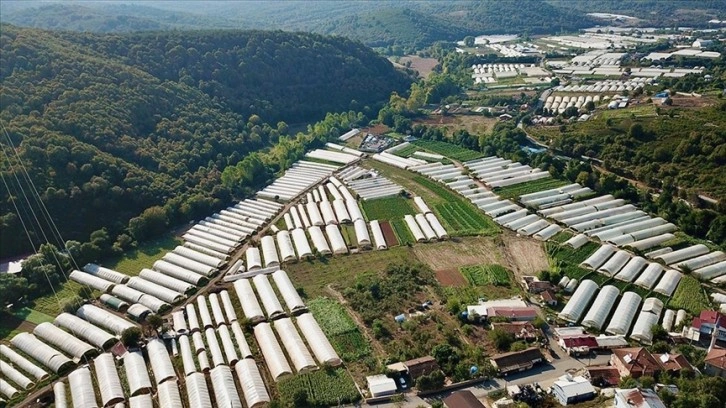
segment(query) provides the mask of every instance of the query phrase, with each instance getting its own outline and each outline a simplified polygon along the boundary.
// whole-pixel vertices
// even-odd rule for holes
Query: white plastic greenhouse
[[[157,388],[158,408],[178,408],[183,406],[181,396],[179,390],[178,384],[176,380],[170,380],[158,385]]]
[[[344,200],[340,199],[335,199],[332,203],[336,218],[340,223],[347,223],[351,222],[351,218],[348,213],[346,205]]]
[[[283,262],[287,262],[292,261],[297,259],[291,238],[288,231],[282,230],[276,234],[277,245],[280,251],[280,256]]]
[[[292,236],[295,248],[299,259],[305,258],[312,257],[313,254],[306,236],[305,230],[301,229],[296,229],[292,231]]]
[[[261,407],[270,402],[270,398],[267,392],[264,382],[256,365],[254,360],[250,359],[243,359],[236,364],[234,368],[248,408],[256,408]]]
[[[254,323],[265,320],[265,316],[262,310],[252,287],[248,279],[241,279],[234,282],[233,284],[243,312],[246,318]]]
[[[54,319],[54,324],[67,330],[77,337],[86,341],[100,349],[108,349],[119,341],[115,336],[88,322],[74,315],[67,313],[62,313]]]
[[[275,241],[273,237],[268,235],[261,238],[260,242],[264,259],[265,267],[272,267],[279,266],[280,263],[275,244]]]
[[[270,373],[274,380],[276,381],[285,376],[293,373],[278,342],[269,323],[258,323],[254,328],[254,334]]]
[[[661,260],[668,265],[681,261],[688,259],[697,257],[705,254],[709,252],[709,248],[702,244],[698,244],[655,257],[657,259]]]
[[[283,318],[274,322],[274,328],[282,342],[293,365],[298,373],[312,370],[318,368],[312,356],[290,318]]]
[[[674,326],[677,327],[686,320],[687,316],[687,312],[683,309],[679,309],[676,313],[676,317],[675,319]]]
[[[226,315],[227,319],[230,323],[236,321],[237,321],[237,316],[231,299],[228,290],[223,290],[219,292],[219,296],[224,310],[224,314]]]
[[[300,203],[295,207],[302,222],[304,228],[308,228],[312,225],[308,216],[305,209],[305,205]]]
[[[173,328],[175,332],[179,335],[185,334],[189,332],[186,321],[184,315],[184,310],[177,310],[172,313],[172,318]]]
[[[320,226],[325,225],[325,223],[316,203],[312,201],[308,201],[305,205],[311,224],[316,226]]]
[[[137,276],[130,279],[127,285],[132,288],[155,297],[168,303],[176,303],[181,301],[186,298],[186,295]]]
[[[239,322],[236,321],[231,324],[232,331],[240,352],[240,357],[243,359],[250,358],[252,357],[252,353],[246,339]]]
[[[613,254],[607,262],[598,269],[598,271],[606,275],[611,277],[619,272],[626,264],[630,259],[630,254],[623,250],[619,250]]]
[[[658,323],[659,319],[659,314],[656,314],[648,312],[641,312],[638,316],[632,331],[630,338],[645,344],[652,344],[653,333],[652,332],[652,327]]]
[[[416,222],[413,215],[407,214],[404,218],[405,221],[414,238],[419,242],[424,242],[427,240],[423,232]]]
[[[22,388],[27,389],[35,385],[35,384],[32,380],[3,360],[0,360],[0,373],[2,373],[4,377],[10,380]]]
[[[182,335],[177,338],[179,345],[179,352],[182,358],[183,368],[185,376],[187,376],[197,371],[191,346],[189,337],[186,335]]]
[[[205,338],[209,353],[211,355],[212,363],[213,368],[225,364],[224,355],[220,346],[216,335],[216,331],[212,328],[206,328],[204,338]]]
[[[246,267],[248,271],[259,269],[262,267],[261,257],[259,249],[255,247],[249,247],[245,253],[246,263]]]
[[[566,241],[565,241],[564,245],[568,245],[575,249],[578,249],[588,243],[589,241],[586,235],[582,234],[579,234],[574,236]]]
[[[94,305],[87,304],[82,306],[77,310],[76,315],[81,318],[95,325],[109,330],[119,336],[127,329],[137,327],[136,325],[129,321],[111,313]]]
[[[188,323],[188,327],[190,332],[195,332],[200,330],[199,321],[197,315],[196,310],[193,303],[188,303],[185,307],[186,312],[186,316]]]
[[[187,294],[192,292],[196,289],[195,286],[189,283],[150,269],[145,268],[140,272],[138,276],[143,279],[167,288],[175,292]]]
[[[663,272],[663,267],[658,264],[653,262],[648,264],[648,265],[638,278],[636,279],[635,284],[642,287],[649,289],[653,288]]]
[[[418,208],[420,212],[424,214],[431,213],[431,211],[427,204],[424,201],[420,196],[416,196],[412,199]]]
[[[284,310],[277,297],[266,275],[260,274],[262,275],[256,275],[252,280],[267,315],[270,319],[274,319],[284,314]]]
[[[125,401],[124,391],[115,364],[115,357],[109,353],[103,353],[93,360],[97,382],[101,397],[101,400],[104,407],[116,405]]]
[[[271,275],[277,288],[288,308],[292,313],[306,308],[304,303],[288,276],[286,272],[282,270],[278,270]]]
[[[95,408],[99,406],[96,401],[92,378],[90,369],[86,366],[74,370],[68,376],[69,385],[72,403],[74,408]]]
[[[194,272],[174,264],[162,260],[158,260],[153,265],[153,269],[170,276],[197,286],[203,286],[209,281],[205,276]]]
[[[336,366],[340,365],[342,361],[330,343],[315,319],[310,313],[304,313],[296,318],[296,322],[317,360],[321,364]]]
[[[579,265],[592,269],[596,269],[605,264],[606,261],[616,252],[616,248],[610,245],[605,244],[607,245],[603,245],[599,248],[583,262]]]
[[[213,320],[208,307],[206,298],[203,294],[197,297],[197,306],[202,323],[203,329],[209,328],[214,326]]]
[[[614,278],[628,282],[632,282],[646,265],[647,261],[643,258],[639,256],[637,256],[630,259],[626,265],[621,269]]]
[[[330,255],[332,252],[319,226],[313,226],[308,229],[308,232],[312,241],[313,245],[319,254],[324,255]]]
[[[212,275],[216,270],[216,268],[191,259],[173,252],[167,252],[161,259],[165,261],[181,267],[188,270],[201,275],[208,276]]]
[[[318,204],[320,205],[320,210],[323,219],[326,225],[335,224],[339,223],[335,216],[332,205],[329,201],[322,201]]]
[[[204,342],[203,336],[201,331],[197,332],[193,332],[192,335],[192,339],[195,353],[198,354],[201,352],[206,350],[206,346]],[[201,361],[200,364],[201,366]]]
[[[294,228],[303,228],[305,227],[299,214],[297,210],[297,207],[291,205],[289,213],[292,219],[294,226]]]
[[[67,332],[49,322],[44,322],[39,324],[34,328],[33,333],[37,338],[54,347],[64,352],[68,355],[79,360],[92,357],[98,354],[97,348],[79,339]]]
[[[218,295],[216,293],[212,293],[208,295],[208,299],[210,306],[215,327],[228,323],[222,309],[221,303],[220,303]]]
[[[607,285],[601,288],[596,298],[582,322],[582,325],[591,328],[598,330],[601,330],[619,295],[619,291],[617,287],[611,285]]]
[[[656,292],[663,294],[667,296],[671,296],[675,290],[683,275],[679,272],[671,269],[666,271],[656,286],[653,290]]]
[[[124,363],[124,367],[128,384],[129,394],[131,396],[151,391],[152,387],[144,357],[140,351],[128,351],[123,357]]]
[[[196,251],[192,249],[188,248],[184,246],[177,246],[173,252],[177,254],[185,257],[192,260],[206,265],[213,268],[219,268],[223,266],[226,262],[220,258]]]
[[[334,254],[343,254],[348,253],[348,249],[337,225],[328,224],[330,225],[326,225],[325,230],[329,241],[331,245],[331,248]]]
[[[147,351],[154,378],[157,385],[161,384],[169,380],[175,380],[176,376],[175,371],[163,340],[156,338],[148,341],[147,346]]]
[[[68,278],[73,281],[105,293],[109,292],[113,287],[115,283],[90,274],[78,270],[74,270],[69,274]]]
[[[287,230],[289,231],[293,230],[295,226],[291,215],[290,213],[287,213],[283,215],[284,222]]]
[[[371,240],[368,231],[366,222],[362,219],[357,219],[354,223],[355,234],[357,238],[357,242],[359,247],[366,248],[371,248]]]
[[[553,237],[563,229],[558,224],[551,224],[533,235],[534,238],[542,241],[546,241]]]
[[[720,279],[724,275],[726,275],[726,261],[721,261],[721,262],[698,269],[694,271],[694,274],[698,276],[702,279],[714,279],[712,278]]]
[[[673,327],[673,323],[676,316],[676,312],[675,311],[671,309],[667,309],[664,314],[663,320],[661,324],[664,329],[668,332],[670,332]]]
[[[387,249],[387,245],[382,231],[378,220],[372,220],[369,225],[373,236],[375,248],[380,250]]]
[[[7,382],[2,378],[0,378],[0,394],[1,394],[10,399],[14,398],[20,393],[17,389]]]
[[[66,392],[66,384],[62,381],[57,381],[53,386],[54,402],[55,408],[68,408],[68,402]]]
[[[29,374],[39,381],[48,378],[49,374],[44,370],[16,352],[6,345],[0,343],[0,354],[17,367],[23,370],[24,372]]]
[[[425,219],[426,219],[438,238],[443,240],[449,238],[448,234],[437,218],[435,214],[431,213],[425,214]]]
[[[187,375],[185,380],[185,384],[187,393],[188,406],[196,408],[212,408],[212,405],[206,379],[205,375],[202,373],[195,372]]]
[[[579,286],[558,316],[561,319],[575,323],[579,320],[582,314],[589,304],[596,291],[598,290],[598,286],[593,280],[584,280]]]
[[[228,328],[226,325],[221,325],[217,330],[222,345],[222,349],[224,353],[226,361],[230,365],[234,365],[239,359],[235,346]]]
[[[613,316],[605,330],[605,332],[611,335],[627,335],[633,320],[638,310],[638,308],[642,300],[641,296],[634,292],[629,292],[624,293],[614,312]]]
[[[688,260],[677,263],[676,267],[681,268],[685,266],[692,271],[701,268],[717,263],[721,261],[726,260],[726,254],[722,251],[714,251]]]
[[[364,220],[364,218],[356,200],[351,198],[345,200],[347,210],[352,222],[355,222],[359,220]]]
[[[416,214],[414,217],[416,222],[420,228],[424,235],[428,241],[435,241],[438,237],[434,230],[429,224],[424,214]]]
[[[128,279],[130,277],[114,270],[112,270],[92,263],[88,263],[82,268],[84,272],[115,283],[125,283]]]

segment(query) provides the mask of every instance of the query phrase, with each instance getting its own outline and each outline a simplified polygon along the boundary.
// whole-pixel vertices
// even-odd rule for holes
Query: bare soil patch
[[[362,133],[369,133],[381,135],[381,134],[385,134],[391,132],[391,128],[383,124],[377,124],[374,126],[362,129],[361,130]]]
[[[445,128],[449,134],[457,130],[465,130],[472,134],[482,134],[486,133],[498,122],[497,118],[482,116],[484,115],[466,114],[460,115],[452,115],[448,116],[438,115],[431,115],[424,119],[418,120],[415,123],[421,123],[432,126],[436,126]]]
[[[447,286],[462,287],[467,285],[468,283],[459,271],[458,269],[441,269],[435,271],[436,278],[442,286]]]
[[[548,264],[547,257],[541,242],[527,237],[518,237],[513,234],[504,233],[502,237],[504,244],[503,252],[508,262],[515,274],[517,278],[526,275],[535,275],[539,272],[548,268]]]
[[[714,101],[709,97],[705,97],[691,96],[675,94],[671,98],[673,102],[673,107],[682,108],[700,108],[713,105]]]
[[[387,245],[390,247],[400,245],[395,234],[392,227],[388,221],[381,221],[379,223]]]
[[[399,59],[399,64],[403,65],[405,66],[410,60],[410,68],[418,72],[419,76],[423,78],[427,78],[432,72],[434,68],[438,63],[438,60],[434,58],[424,58],[417,56],[404,56]]]
[[[426,264],[434,270],[458,268],[462,266],[482,264],[487,264],[502,263],[502,258],[494,239],[486,237],[467,237],[455,240],[433,244],[414,246],[413,251],[420,261]]]

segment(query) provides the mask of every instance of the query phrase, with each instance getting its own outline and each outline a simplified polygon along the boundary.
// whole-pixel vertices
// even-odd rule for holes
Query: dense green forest
[[[669,178],[679,187],[710,196],[724,202],[726,198],[726,185],[723,170],[726,160],[726,103],[699,109],[671,107],[661,107],[659,116],[638,118],[627,115],[608,119],[602,115],[590,121],[574,123],[560,128],[529,128],[529,132],[543,140],[549,140],[552,147],[574,157],[587,156],[602,160],[604,167],[628,178],[636,179],[656,188],[660,188],[663,181]]]
[[[24,220],[33,219],[28,209],[38,203],[24,201],[20,186],[30,193],[21,162],[64,238],[90,243],[89,235],[106,228],[104,244],[117,250],[180,222],[205,216],[256,186],[266,183],[282,165],[288,164],[315,139],[291,135],[286,121],[313,123],[331,111],[346,110],[350,106],[373,113],[392,91],[408,88],[409,78],[363,45],[341,38],[279,32],[167,32],[152,34],[107,35],[54,33],[3,25],[0,37],[0,119],[11,140],[2,135],[1,169],[10,186],[0,190],[0,255],[5,256],[27,252],[30,248],[10,197],[14,198]],[[276,145],[263,161],[266,169],[248,181],[239,174],[228,175],[222,183],[223,170],[231,165],[254,162],[252,153]],[[363,115],[328,116],[314,137],[330,138],[363,119]],[[38,226],[29,224],[33,241],[44,242]]]
[[[370,46],[383,47],[398,46],[405,50],[419,49],[439,40],[459,40],[468,35],[509,33],[514,34],[544,34],[575,31],[604,22],[587,16],[588,12],[609,12],[633,15],[641,19],[633,25],[670,27],[675,24],[700,27],[707,27],[709,19],[725,17],[726,3],[714,0],[695,2],[687,1],[629,0],[585,1],[550,0],[418,1],[409,0],[390,1],[377,1],[374,11],[368,2],[348,1],[310,1],[303,4],[285,1],[211,2],[188,1],[182,2],[148,1],[143,3],[99,2],[65,2],[61,4],[49,4],[36,1],[0,3],[4,21],[23,26],[93,32],[120,32],[171,29],[228,28],[295,30],[338,35],[361,41]]]

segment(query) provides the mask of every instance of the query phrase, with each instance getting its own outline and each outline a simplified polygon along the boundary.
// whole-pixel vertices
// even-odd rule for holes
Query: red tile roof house
[[[664,353],[662,354],[657,354],[655,355],[659,360],[664,370],[671,373],[679,373],[683,369],[687,369],[695,372],[695,369],[687,359],[683,355],[679,354]]]
[[[550,289],[547,289],[541,293],[541,295],[543,302],[551,306],[555,306],[559,303],[558,302],[555,292]]]
[[[726,341],[726,315],[722,314],[717,311],[705,310],[701,312],[700,316],[693,319],[691,326],[702,334],[712,335],[716,331],[717,340]]]
[[[663,369],[658,359],[653,356],[648,350],[642,347],[636,347],[634,348],[625,348],[613,350],[610,361],[611,365],[617,368],[621,377],[630,376],[634,378],[638,378],[642,376],[655,376]]]
[[[726,349],[712,348],[708,353],[704,360],[704,372],[709,375],[716,376],[726,377]]]
[[[537,310],[531,307],[512,308],[506,307],[491,307],[487,309],[487,314],[488,318],[495,317],[505,317],[513,321],[530,321],[534,320],[537,316]]]
[[[575,336],[563,337],[559,339],[558,343],[561,348],[570,355],[588,354],[591,349],[598,349],[598,344],[596,339],[594,336],[586,335]]]
[[[606,386],[618,386],[620,379],[620,373],[616,367],[608,366],[591,366],[586,368],[587,372],[587,376],[591,381],[593,385],[601,387]]]

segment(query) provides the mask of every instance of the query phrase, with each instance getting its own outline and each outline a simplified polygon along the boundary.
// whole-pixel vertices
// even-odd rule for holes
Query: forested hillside
[[[123,35],[59,34],[4,25],[0,39],[0,117],[23,163],[64,237],[85,242],[91,233],[105,227],[111,243],[128,244],[132,238],[142,239],[167,225],[201,217],[231,200],[231,193],[242,191],[239,185],[221,183],[222,169],[238,163],[250,153],[282,141],[276,151],[282,165],[289,149],[298,153],[302,149],[286,137],[289,128],[284,121],[311,123],[324,117],[327,111],[340,111],[385,101],[391,91],[404,91],[410,81],[387,62],[359,43],[316,35],[275,32],[202,32]],[[5,256],[28,250],[28,244],[5,187],[0,190],[0,255]],[[2,171],[7,180],[22,177],[21,168],[3,134]],[[17,183],[10,183],[9,193],[19,202],[23,217],[30,217]],[[279,167],[273,166],[257,175],[253,183],[264,183]]]

